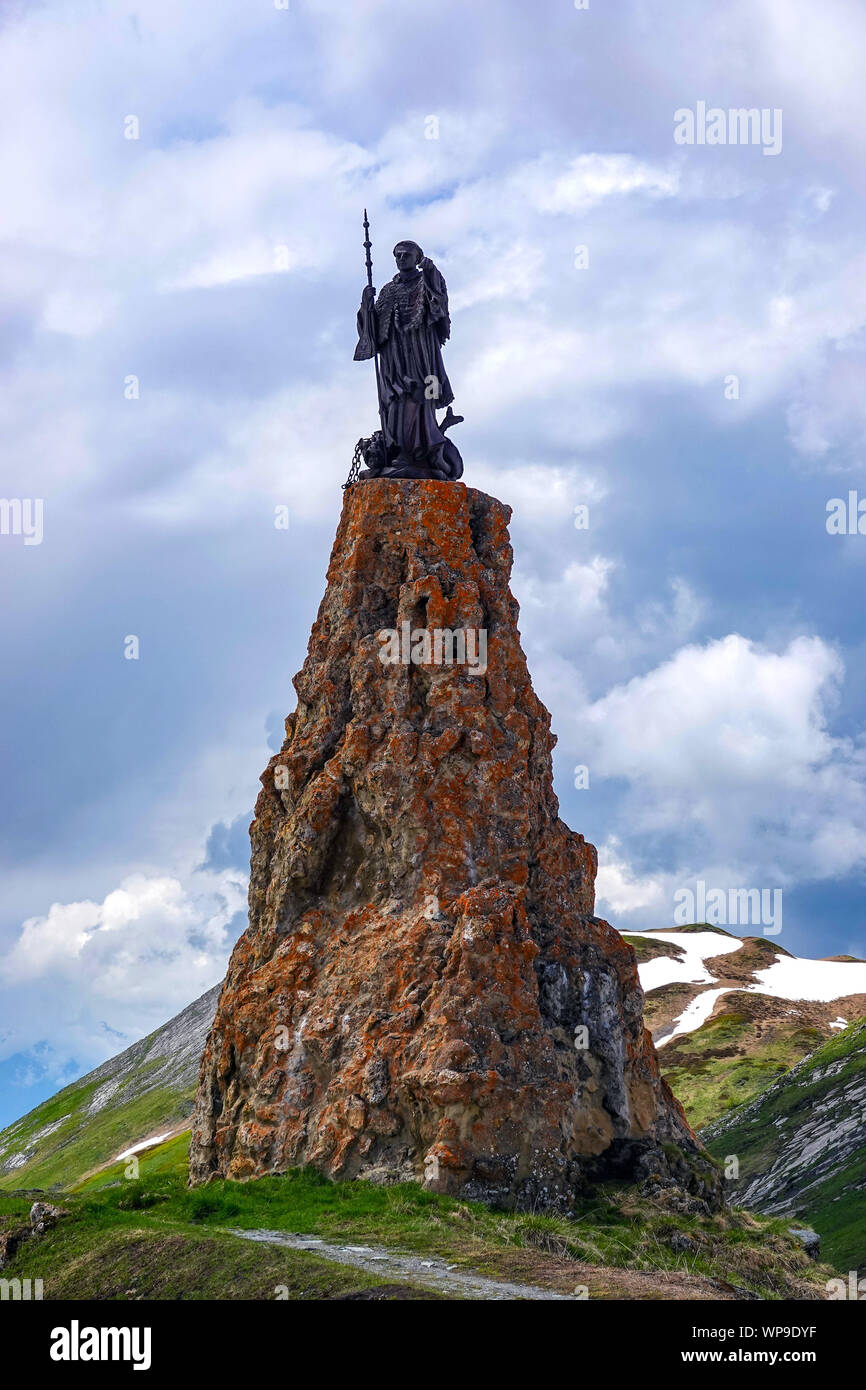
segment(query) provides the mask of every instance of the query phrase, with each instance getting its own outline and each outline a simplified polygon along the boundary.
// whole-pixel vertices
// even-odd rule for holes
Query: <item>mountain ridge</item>
[[[220,982],[155,1030],[61,1090],[0,1131],[0,1189],[26,1187],[63,1187],[71,1180],[80,1180],[88,1172],[116,1160],[120,1154],[189,1127],[201,1057],[221,986]]]
[[[688,1119],[697,1130],[731,1109],[752,1099],[783,1072],[852,1021],[866,1015],[866,963],[855,958],[814,960],[794,956],[777,942],[761,936],[740,937],[711,924],[692,925],[623,935],[638,956],[638,971],[644,993],[644,1017],[656,1047],[662,1073],[685,1108]]]

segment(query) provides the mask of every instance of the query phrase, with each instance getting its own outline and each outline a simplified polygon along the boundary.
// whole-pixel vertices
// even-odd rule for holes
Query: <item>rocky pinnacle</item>
[[[671,1178],[707,1194],[718,1183],[660,1072],[643,1016],[634,952],[594,911],[595,849],[560,820],[552,777],[550,716],[533,691],[517,628],[518,606],[510,592],[509,507],[461,483],[376,479],[348,488],[321,603],[282,748],[264,772],[253,823],[248,927],[235,947],[202,1063],[191,1146],[191,1182],[218,1176],[249,1178],[308,1164],[336,1179],[415,1180],[434,1190],[498,1202],[568,1211],[586,1181],[610,1175]],[[421,660],[384,660],[386,632],[411,637]],[[437,644],[435,633],[474,633],[474,663]],[[478,658],[484,633],[487,669]]]

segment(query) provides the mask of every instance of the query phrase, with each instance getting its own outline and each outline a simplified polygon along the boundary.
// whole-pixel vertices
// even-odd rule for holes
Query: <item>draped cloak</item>
[[[441,346],[450,336],[447,290],[443,276],[428,258],[423,259],[419,273],[406,278],[399,273],[383,287],[373,306],[362,305],[358,315],[359,340],[354,355],[360,361],[373,356],[373,342],[378,346],[380,395],[389,464],[432,470],[433,476],[460,477],[463,465],[456,447],[445,437],[436,420],[435,410],[450,405],[455,398],[442,359]]]

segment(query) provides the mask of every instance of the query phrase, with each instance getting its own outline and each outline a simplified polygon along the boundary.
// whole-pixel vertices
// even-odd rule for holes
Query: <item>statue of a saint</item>
[[[359,339],[354,355],[356,361],[377,356],[377,379],[382,430],[364,456],[369,468],[360,477],[377,476],[407,478],[458,479],[463,473],[462,459],[455,445],[446,437],[445,430],[462,419],[449,409],[454,398],[440,350],[451,334],[447,290],[442,274],[414,241],[401,241],[393,248],[398,272],[377,296],[371,284],[364,289],[357,322]],[[437,422],[436,409],[448,408],[441,423]]]

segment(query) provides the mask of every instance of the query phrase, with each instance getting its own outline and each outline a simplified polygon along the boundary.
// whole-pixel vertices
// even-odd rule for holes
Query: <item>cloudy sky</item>
[[[370,209],[377,285],[394,271],[386,252],[400,236],[416,238],[448,279],[454,329],[446,360],[457,398],[466,481],[511,503],[521,629],[538,693],[553,712],[562,815],[600,847],[599,909],[619,926],[670,926],[677,890],[694,885],[784,889],[783,945],[799,954],[866,953],[862,903],[866,857],[866,535],[828,535],[827,501],[865,487],[866,240],[863,234],[866,14],[858,0],[737,0],[693,7],[671,0],[402,3],[392,0],[210,0],[206,7],[186,0],[7,0],[0,19],[0,413],[3,498],[43,500],[42,543],[28,545],[10,510],[0,540],[2,575],[3,893],[0,908],[0,1121],[7,1120],[164,1020],[219,979],[244,919],[247,828],[261,770],[278,740],[317,605],[355,439],[376,425],[370,365],[353,363],[354,316],[363,280],[360,209]],[[779,143],[678,144],[676,111],[765,110]],[[274,528],[277,506],[290,508],[289,530]],[[575,766],[588,768],[589,787],[574,788]]]

